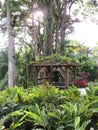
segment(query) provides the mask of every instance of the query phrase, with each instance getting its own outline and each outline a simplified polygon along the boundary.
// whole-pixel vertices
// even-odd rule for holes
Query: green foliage
[[[69,87],[71,88],[65,91],[66,99],[68,101],[75,102],[79,102],[80,98],[80,92],[77,87],[73,86],[74,87]]]
[[[93,106],[95,108],[95,112],[98,112],[98,86],[94,87],[95,86],[90,85],[88,89],[86,89],[86,94],[87,92],[86,99],[89,101],[87,102],[92,102],[92,106],[91,107]]]
[[[0,90],[2,90],[6,87],[7,87],[8,82],[8,78],[7,74],[8,70],[8,62],[7,64],[8,60],[7,54],[8,56],[7,51],[8,50],[3,50],[5,51],[0,51]]]
[[[37,62],[33,62],[36,63],[49,63],[47,64],[52,63],[61,64],[66,63],[70,63],[68,64],[72,63],[76,63],[75,62],[72,58],[64,56],[63,56],[56,54],[52,54],[52,55],[45,57],[42,58],[44,59],[39,60],[39,58]]]
[[[8,85],[8,78],[6,74],[4,78],[3,76],[3,79],[0,80],[0,90],[4,90]]]
[[[7,61],[5,61],[7,59],[3,59],[3,56],[2,59],[3,61],[0,61],[0,79],[4,78],[5,74],[6,76],[7,70]]]
[[[96,120],[95,125],[92,121],[93,115],[95,118],[96,113],[98,113],[98,97],[97,90],[98,92],[98,87],[89,86],[89,87],[86,91],[86,95],[82,96],[81,96],[79,91],[75,86],[71,87],[67,90],[59,90],[56,88],[52,86],[47,83],[45,86],[43,85],[39,87],[35,87],[27,89],[15,87],[16,88],[6,88],[5,90],[1,91],[0,92],[0,126],[1,128],[4,122],[9,120],[10,118],[12,121],[9,130],[29,130],[33,129],[35,130],[39,129],[46,130],[60,130],[64,129],[69,130],[89,130],[87,129],[93,127],[96,129],[98,128],[97,124],[98,119],[96,115]]]
[[[20,47],[18,51],[15,56],[16,64],[16,85],[21,86],[25,87],[23,88],[29,88],[27,87],[31,85],[34,84],[34,80],[35,74],[34,76],[33,69],[29,66],[29,62],[33,60],[34,60],[34,58],[32,52],[32,48],[29,47],[29,45],[25,46]]]
[[[91,85],[90,85],[88,89],[86,89],[86,92],[90,99],[94,99],[93,98],[97,99],[98,97],[98,86],[95,86],[95,87]]]
[[[81,127],[80,122],[80,117],[79,116],[77,117],[76,118],[74,122],[75,130],[85,130],[87,126],[90,122],[90,120],[84,122],[84,124],[83,122]]]

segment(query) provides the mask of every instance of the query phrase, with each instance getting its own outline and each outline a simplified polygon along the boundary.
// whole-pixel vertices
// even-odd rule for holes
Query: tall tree
[[[52,18],[53,12],[53,7],[52,6],[54,1],[50,0],[39,0],[41,1],[37,0],[34,0],[35,3],[37,3],[38,7],[43,10],[44,9],[45,10],[44,15],[45,15],[44,18],[44,30],[46,37],[44,48],[45,48],[45,55],[47,56],[53,53],[53,30],[52,26],[53,22],[53,16]]]
[[[14,60],[15,52],[15,47],[14,40],[13,31],[11,23],[11,19],[10,6],[10,0],[8,0],[6,1],[7,13],[7,25],[8,39],[8,86],[10,87],[14,87],[15,83],[15,58]]]
[[[47,21],[46,26],[46,35],[47,33],[46,39],[45,48],[46,52],[46,56],[47,56],[53,53],[53,25],[52,27],[53,23],[53,6],[54,6],[52,1],[50,0],[48,0],[46,3],[47,12],[46,15],[47,13],[46,17]]]

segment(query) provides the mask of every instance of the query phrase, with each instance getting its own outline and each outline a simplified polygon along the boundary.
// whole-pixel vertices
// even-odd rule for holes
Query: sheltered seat
[[[54,59],[55,62],[51,63],[48,62],[48,63],[44,61],[42,61],[38,63],[35,62],[35,63],[30,64],[31,68],[32,66],[35,72],[35,84],[38,85],[43,84],[47,82],[52,85],[60,87],[58,86],[60,86],[64,88],[67,88],[68,86],[68,84],[75,84],[76,78],[76,68],[80,66],[80,65],[73,63],[68,63],[64,62],[66,63],[62,62],[60,65],[60,61],[58,65],[58,60],[57,63]],[[73,77],[73,81],[72,83],[69,79],[69,77]],[[72,70],[72,74],[70,76],[69,74],[69,70]]]

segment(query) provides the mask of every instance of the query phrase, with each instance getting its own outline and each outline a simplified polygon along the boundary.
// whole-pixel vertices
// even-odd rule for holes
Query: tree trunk
[[[37,60],[38,52],[38,47],[37,40],[38,28],[35,24],[32,28],[33,37],[34,47],[34,56],[35,62]],[[32,23],[32,25],[33,25],[33,24]]]
[[[7,0],[7,4],[6,2],[7,6],[7,25],[8,39],[8,86],[10,87],[14,87],[15,85],[15,62],[14,58],[15,52],[15,46],[14,41],[13,32],[11,24],[11,20],[10,9],[10,0]]]
[[[58,51],[59,45],[58,47],[59,43],[59,22],[57,22],[57,25],[55,35],[55,53],[59,52]]]
[[[53,23],[52,18],[52,11],[51,7],[48,7],[47,10],[47,18],[46,16],[47,20],[46,18],[47,22],[46,29],[47,40],[46,38],[45,48],[46,56],[48,56],[53,53],[53,34],[52,30],[53,32],[52,27],[52,21]]]
[[[34,3],[32,3],[31,12],[32,10],[32,35],[34,46],[34,53],[33,51],[34,55],[34,60],[36,61],[37,60],[38,52],[38,44],[37,39],[38,31],[38,27],[35,22],[33,16],[34,18],[34,12],[33,14],[34,10]],[[37,21],[36,20],[36,22],[37,22]]]
[[[66,15],[66,11],[67,5],[66,0],[63,0],[63,5],[64,3],[63,7],[64,5],[62,14],[61,19],[61,44],[62,48],[65,40],[65,36],[66,24],[65,26],[66,22],[65,24]],[[64,52],[63,53],[63,49],[61,52],[62,56]]]

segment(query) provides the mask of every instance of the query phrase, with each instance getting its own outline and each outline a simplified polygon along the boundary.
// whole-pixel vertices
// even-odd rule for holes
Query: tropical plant
[[[1,92],[0,93],[0,103],[1,101],[0,108],[0,118],[1,122],[0,123],[0,128],[3,125],[7,122],[9,122],[9,130],[29,130],[27,129],[32,130],[32,129],[37,130],[37,129],[50,130],[54,129],[55,130],[63,130],[61,129],[67,130],[71,129],[72,130],[76,129],[77,130],[89,130],[92,126],[95,130],[96,129],[98,128],[97,124],[98,119],[97,115],[98,111],[98,97],[97,90],[98,92],[98,87],[95,87],[93,92],[92,90],[93,90],[91,86],[86,90],[87,94],[83,96],[76,87],[72,87],[67,90],[60,90],[48,84],[45,86],[35,87],[27,89],[15,87],[16,88],[7,88]],[[96,120],[93,119],[95,118]]]
[[[0,90],[3,90],[8,84],[8,75],[7,77],[8,69],[8,63],[7,50],[4,50],[0,51]]]

